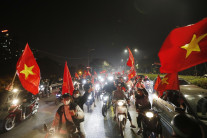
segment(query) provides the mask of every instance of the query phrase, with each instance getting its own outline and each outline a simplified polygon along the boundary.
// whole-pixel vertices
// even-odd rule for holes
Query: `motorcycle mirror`
[[[44,124],[43,127],[45,132],[48,132],[48,128],[46,124]]]

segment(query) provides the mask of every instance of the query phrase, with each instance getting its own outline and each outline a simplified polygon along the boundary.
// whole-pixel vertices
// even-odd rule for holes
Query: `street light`
[[[137,50],[135,47],[134,52],[138,52],[138,48]]]
[[[124,53],[127,53],[128,52],[126,48],[124,51]]]

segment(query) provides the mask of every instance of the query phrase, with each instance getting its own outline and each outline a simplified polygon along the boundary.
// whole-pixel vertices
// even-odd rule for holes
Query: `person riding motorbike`
[[[113,103],[118,100],[122,100],[126,99],[126,100],[129,104],[129,100],[124,93],[121,88],[122,88],[122,84],[120,83],[118,83],[117,86],[117,90],[114,91],[112,95],[112,99]],[[131,115],[130,116],[129,111],[127,111],[128,118],[130,122],[131,126],[129,127],[136,128],[136,126],[134,126],[132,122]],[[116,111],[115,109],[114,111]]]
[[[83,106],[86,101],[87,101],[88,95],[92,92],[92,88],[90,87],[88,86],[90,85],[86,85],[84,89],[85,89],[85,92],[83,96],[80,96],[80,94],[79,90],[74,90],[73,93],[73,97],[74,103],[76,103],[83,111]],[[82,119],[80,119],[77,123],[78,129],[81,134],[81,137],[84,138],[85,138],[84,122],[84,118]]]
[[[151,106],[148,98],[148,94],[146,90],[144,89],[140,89],[139,87],[136,93],[135,91],[135,93],[136,103],[135,101],[136,110],[138,113],[137,122],[138,126],[138,130],[139,129],[137,133],[140,134],[142,132],[141,121],[143,117],[143,113],[142,115],[143,111],[144,111],[151,108]]]
[[[84,85],[84,90],[87,91],[85,89],[89,89],[87,88],[90,87],[92,88],[92,84],[90,79],[87,79],[87,83]],[[94,90],[90,93],[92,93],[92,97],[94,102],[94,107],[96,107],[95,99],[95,95]]]
[[[75,135],[75,132],[77,132],[77,127],[79,120],[84,118],[84,114],[82,110],[77,104],[73,102],[73,98],[72,97],[69,93],[65,93],[62,97],[63,97],[63,101],[62,101],[64,105],[60,106],[56,113],[54,120],[52,124],[52,126],[49,131],[51,133],[55,133],[56,130],[58,134],[65,138],[68,138],[70,134],[71,135]]]
[[[26,110],[27,108],[31,103],[34,97],[35,96],[31,93],[27,91],[22,91],[21,93],[20,91],[19,97],[21,98],[20,101],[22,101],[22,114],[23,112],[22,116],[24,120],[26,117]]]

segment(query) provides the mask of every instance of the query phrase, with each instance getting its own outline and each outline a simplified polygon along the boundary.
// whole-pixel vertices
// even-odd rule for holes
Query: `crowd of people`
[[[84,129],[84,114],[83,110],[84,110],[83,106],[86,102],[91,93],[95,103],[95,97],[99,98],[101,92],[109,93],[108,94],[110,97],[112,103],[114,103],[118,100],[126,100],[130,107],[130,97],[134,98],[136,102],[135,103],[136,110],[138,113],[137,123],[139,128],[137,133],[140,134],[142,131],[141,122],[142,116],[141,112],[142,112],[146,109],[150,109],[151,107],[148,98],[148,94],[146,90],[143,82],[144,78],[137,76],[127,81],[122,75],[117,76],[113,75],[114,79],[109,81],[104,81],[99,78],[95,79],[88,76],[86,79],[82,79],[78,78],[74,79],[74,87],[73,96],[67,93],[62,96],[63,100],[62,101],[63,105],[59,107],[56,113],[55,118],[50,129],[50,134],[58,133],[64,137],[68,137],[71,133],[76,134],[76,132],[83,138],[87,136]],[[128,110],[127,115],[131,125],[129,126],[132,128],[136,128],[136,125],[132,123],[132,119]],[[73,126],[76,128],[72,133],[71,128]],[[114,120],[116,117],[114,115]],[[117,110],[113,110],[114,112]]]

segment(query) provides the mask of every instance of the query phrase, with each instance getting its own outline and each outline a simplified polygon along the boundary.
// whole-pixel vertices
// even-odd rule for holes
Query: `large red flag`
[[[179,90],[179,85],[178,76],[177,72],[175,73],[168,73],[161,81],[157,88],[158,93],[159,91],[159,96],[162,96],[164,91],[169,90]]]
[[[158,74],[156,82],[155,81],[154,89],[157,90],[157,88],[161,81],[161,79],[159,75],[160,74]]]
[[[73,84],[69,69],[68,70],[67,62],[65,62],[64,74],[63,78],[62,91],[62,95],[66,93],[69,93],[71,96],[73,93],[74,88]]]
[[[197,23],[183,27],[177,28],[171,31],[171,32],[166,39],[163,44],[160,50],[158,55],[160,59],[161,65],[160,72],[163,73],[169,73],[178,72],[186,69],[196,65],[207,61],[207,18],[205,18]]]
[[[134,58],[132,53],[130,49],[128,47],[129,57],[127,63],[128,66],[131,67],[134,65]]]
[[[18,61],[16,66],[17,74],[18,75],[22,85],[25,89],[35,95],[38,94],[39,90],[40,76],[40,70],[38,65],[28,44],[26,44],[24,51]]]

